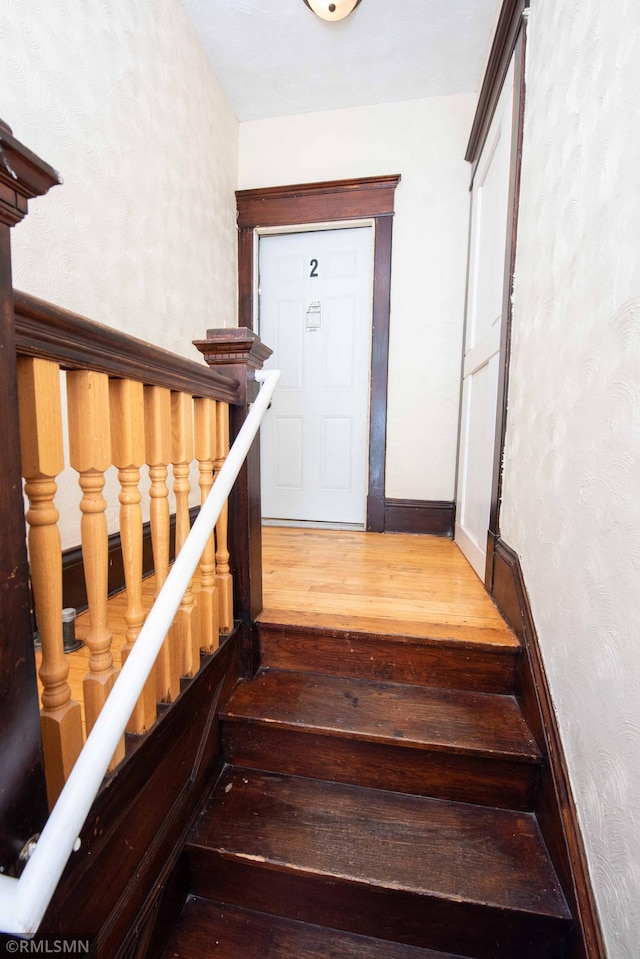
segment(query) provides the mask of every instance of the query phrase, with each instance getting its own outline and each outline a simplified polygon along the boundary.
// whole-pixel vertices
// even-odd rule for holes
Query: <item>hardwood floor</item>
[[[259,622],[304,626],[317,626],[420,637],[467,638],[469,627],[473,628],[475,641],[518,646],[517,641],[506,625],[480,581],[456,545],[446,538],[406,534],[384,534],[344,531],[264,527],[263,532],[263,609]]]
[[[420,638],[433,637],[467,640],[472,629],[474,641],[503,646],[519,645],[457,546],[449,539],[407,534],[382,534],[346,531],[264,527],[263,532],[263,610],[259,622],[348,629],[355,632],[384,633]],[[109,625],[112,632],[112,651],[115,666],[120,669],[125,633],[126,594],[122,592],[109,599]],[[86,646],[67,656],[72,698],[83,704],[82,682],[88,670],[89,650]],[[147,610],[152,606],[155,584],[154,576],[143,583],[143,599]],[[84,639],[89,628],[88,613],[79,614],[76,623],[76,637]],[[40,668],[40,653],[35,657]]]
[[[110,598],[108,604],[108,621],[112,636],[111,650],[115,667],[121,669],[121,650],[125,644],[126,624],[125,620],[126,602],[126,592],[123,591]],[[66,660],[69,667],[68,681],[71,687],[71,698],[81,704],[83,733],[86,737],[86,727],[84,711],[83,681],[89,669],[89,650],[85,643],[80,649],[66,655]],[[155,577],[151,576],[143,581],[143,603],[147,611],[151,609],[154,600],[155,586]],[[85,641],[89,626],[89,613],[85,611],[77,616],[75,627],[76,638]],[[39,671],[41,661],[41,652],[36,651],[36,667]],[[42,686],[38,678],[39,695],[42,695]]]

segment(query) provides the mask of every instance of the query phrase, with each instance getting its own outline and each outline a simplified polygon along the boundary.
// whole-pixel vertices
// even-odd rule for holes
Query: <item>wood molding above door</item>
[[[384,505],[391,265],[392,222],[395,190],[401,175],[387,175],[379,177],[323,182],[237,191],[239,306],[239,325],[253,329],[255,280],[254,275],[254,234],[257,229],[306,225],[310,227],[364,219],[374,222],[373,331],[372,337],[369,440],[369,474],[367,504],[367,530],[383,532],[384,526]]]

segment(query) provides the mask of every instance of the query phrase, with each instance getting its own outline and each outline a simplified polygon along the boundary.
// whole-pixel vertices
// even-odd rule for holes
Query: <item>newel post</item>
[[[31,618],[21,473],[10,232],[26,215],[28,199],[44,194],[60,180],[56,172],[13,137],[9,128],[0,121],[0,435],[3,439],[0,460],[0,523],[2,529],[0,555],[0,866],[5,873],[12,869],[25,842],[41,828],[47,816],[47,797],[43,766],[40,721]]]
[[[229,546],[234,595],[234,617],[244,625],[241,643],[241,669],[243,676],[251,675],[258,666],[254,623],[262,608],[262,551],[260,485],[260,443],[256,438],[229,498]],[[253,331],[243,328],[208,329],[206,340],[193,341],[209,366],[237,380],[239,385],[239,398],[237,403],[229,406],[231,444],[244,424],[249,408],[259,389],[255,376],[272,352]]]

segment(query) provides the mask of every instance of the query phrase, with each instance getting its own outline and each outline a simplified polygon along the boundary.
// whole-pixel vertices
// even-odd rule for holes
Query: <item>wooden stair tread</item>
[[[228,768],[222,775],[189,842],[189,850],[210,850],[224,859],[261,865],[272,870],[321,875],[333,880],[452,900],[559,919],[568,919],[567,906],[532,815],[299,778]]]
[[[418,746],[491,756],[512,757],[533,763],[539,762],[540,754],[536,743],[521,714],[513,697],[438,688],[431,688],[325,675],[262,669],[254,679],[238,686],[221,712],[224,720],[249,720],[256,723],[276,724],[285,729],[307,730],[375,742],[392,742],[401,747]]]
[[[341,959],[463,959],[449,954],[371,938],[231,906],[214,903],[194,896],[187,901],[177,926],[163,954],[163,959],[193,959],[197,957],[211,957],[217,959],[329,959],[333,957]]]

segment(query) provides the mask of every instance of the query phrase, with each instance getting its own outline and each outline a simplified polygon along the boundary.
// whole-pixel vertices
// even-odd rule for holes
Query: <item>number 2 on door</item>
[[[318,278],[318,260],[313,258],[310,262],[311,269],[309,274],[311,278]]]

